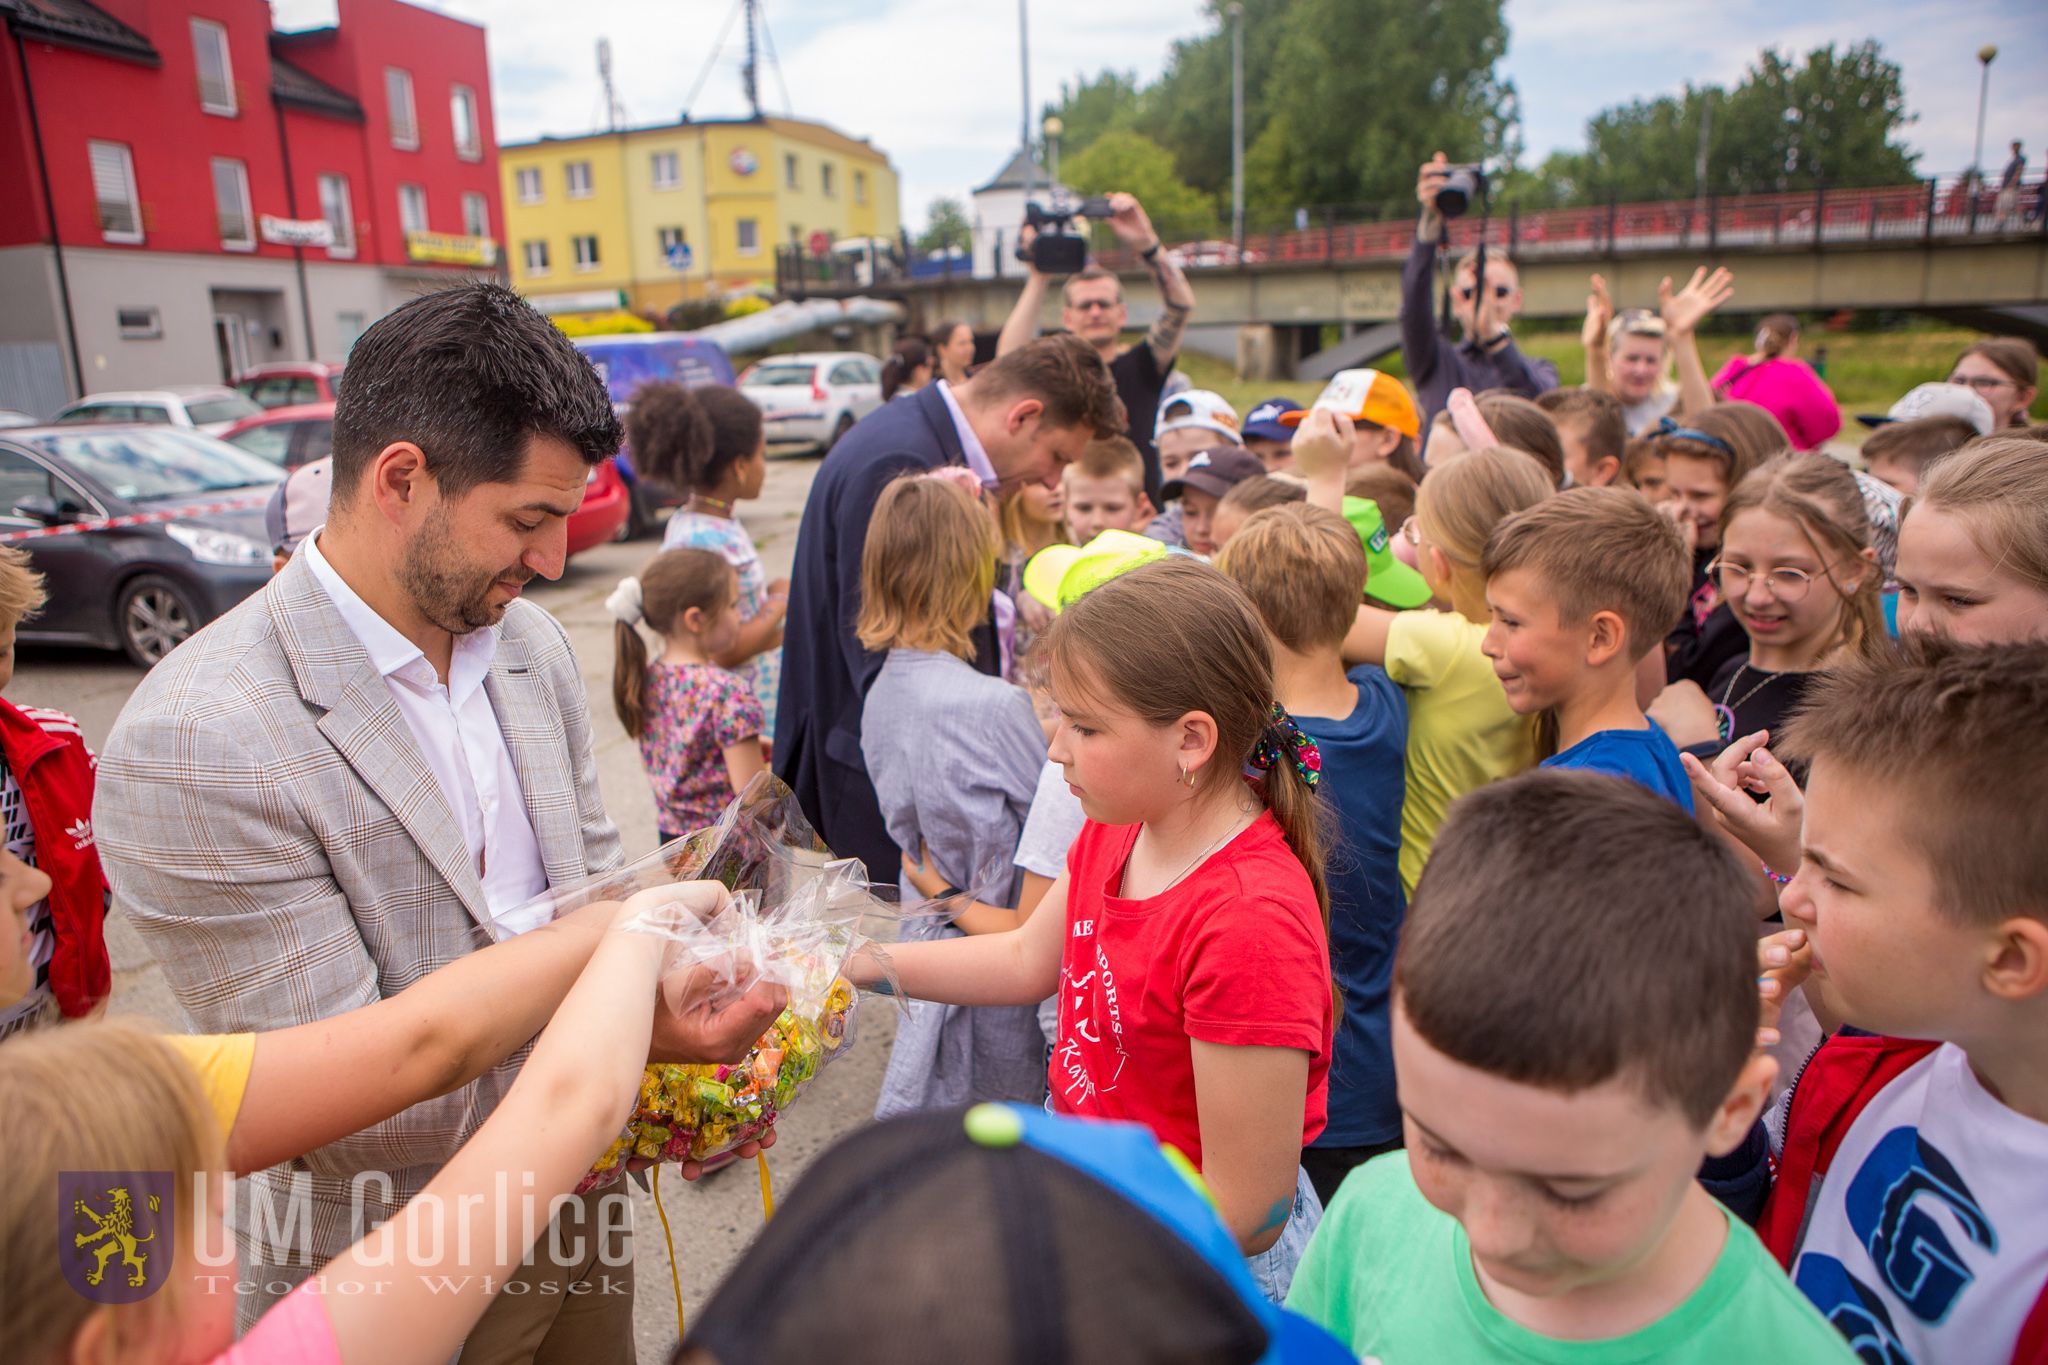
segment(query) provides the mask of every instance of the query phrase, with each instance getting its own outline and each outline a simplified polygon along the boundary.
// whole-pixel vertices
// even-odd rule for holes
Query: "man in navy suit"
[[[1090,440],[1121,433],[1126,422],[1108,370],[1092,346],[1070,334],[1044,337],[1007,354],[955,387],[939,380],[903,402],[885,404],[840,439],[818,469],[800,525],[784,629],[783,671],[774,746],[774,764],[827,844],[841,857],[862,857],[877,884],[893,884],[900,874],[898,851],[886,830],[861,754],[861,707],[883,657],[863,649],[855,636],[862,554],[871,512],[883,488],[895,477],[956,464],[971,469],[994,497],[1031,482],[1052,486]],[[980,632],[977,666],[990,673],[998,671],[992,632]]]

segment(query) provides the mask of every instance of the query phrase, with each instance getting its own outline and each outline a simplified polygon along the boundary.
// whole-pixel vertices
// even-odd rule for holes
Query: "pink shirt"
[[[302,1283],[262,1317],[241,1341],[211,1359],[207,1365],[341,1365],[340,1347],[318,1290],[318,1278]]]
[[[1745,355],[1731,358],[1713,378],[1711,387],[1719,399],[1751,402],[1769,411],[1785,429],[1794,449],[1811,451],[1836,434],[1841,426],[1840,410],[1829,387],[1804,361],[1777,357],[1753,365]]]

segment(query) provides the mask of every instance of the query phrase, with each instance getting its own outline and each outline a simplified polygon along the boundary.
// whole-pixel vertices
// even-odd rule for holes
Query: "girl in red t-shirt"
[[[1195,1163],[1268,1294],[1279,1298],[1321,1209],[1299,1168],[1299,1152],[1324,1126],[1333,1011],[1321,845],[1313,791],[1320,758],[1276,703],[1269,641],[1249,600],[1217,571],[1189,557],[1168,557],[1114,579],[1066,609],[1042,639],[1061,721],[1049,748],[1089,817],[1061,875],[1023,926],[1005,933],[893,946],[888,957],[906,995],[964,1005],[1023,1004],[1058,992],[1060,1025],[1049,1068],[1050,1103],[1060,1113],[1141,1122]],[[863,957],[853,969],[864,985],[882,976],[881,963]]]

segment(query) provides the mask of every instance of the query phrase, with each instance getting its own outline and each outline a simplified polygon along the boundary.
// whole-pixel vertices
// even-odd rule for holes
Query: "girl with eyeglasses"
[[[1991,407],[1994,419],[1993,431],[2030,425],[2029,408],[2037,395],[2040,359],[2033,342],[2017,337],[1990,337],[1969,347],[1957,358],[1947,382],[1969,387]]]
[[[1681,684],[1688,710],[1687,738],[1696,741],[1695,752],[1709,759],[1728,743],[1763,731],[1775,737],[1821,670],[1848,654],[1878,654],[1889,647],[1880,600],[1881,574],[1861,490],[1846,466],[1828,456],[1811,452],[1780,455],[1746,475],[1723,504],[1721,545],[1707,572],[1748,641],[1748,650],[1723,664],[1703,690]]]

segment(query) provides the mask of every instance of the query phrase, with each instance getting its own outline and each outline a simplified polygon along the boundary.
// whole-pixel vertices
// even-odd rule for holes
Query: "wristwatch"
[[[1492,337],[1482,343],[1482,349],[1490,352],[1503,345],[1512,339],[1511,329],[1504,324]]]
[[[1163,245],[1159,239],[1155,238],[1154,244],[1139,253],[1142,260],[1151,263],[1158,257]]]

